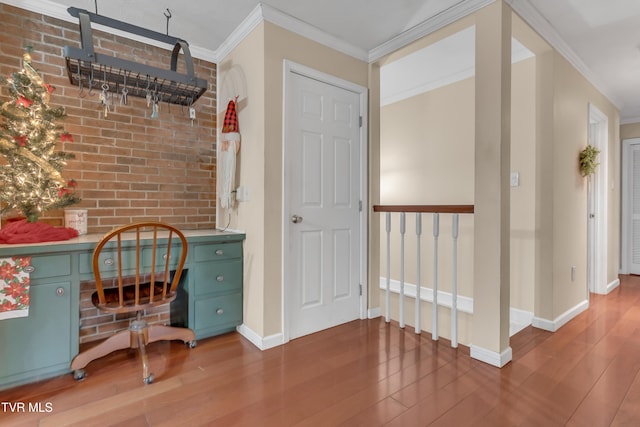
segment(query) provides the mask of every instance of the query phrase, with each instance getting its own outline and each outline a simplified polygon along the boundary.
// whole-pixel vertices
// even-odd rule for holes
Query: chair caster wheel
[[[84,370],[82,369],[77,370],[73,371],[73,378],[78,381],[84,380],[86,376],[86,374]]]
[[[154,380],[154,376],[152,372],[148,377],[142,379],[145,384],[151,384]]]
[[[197,342],[198,341],[195,340],[187,342],[188,347],[191,349],[195,348],[197,346]]]

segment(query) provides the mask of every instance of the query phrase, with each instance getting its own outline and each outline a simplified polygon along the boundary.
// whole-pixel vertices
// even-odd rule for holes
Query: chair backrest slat
[[[135,304],[136,306],[140,304],[140,266],[139,262],[140,258],[140,228],[136,228],[136,236],[135,259]]]
[[[162,298],[166,298],[167,292],[167,285],[169,281],[170,273],[169,268],[170,266],[172,242],[173,233],[171,230],[169,233],[168,242],[164,272],[163,288],[162,293]]]
[[[117,258],[118,280],[119,302],[119,306],[123,308],[124,302],[123,287],[124,287],[123,283],[122,266],[121,234],[117,234]]]

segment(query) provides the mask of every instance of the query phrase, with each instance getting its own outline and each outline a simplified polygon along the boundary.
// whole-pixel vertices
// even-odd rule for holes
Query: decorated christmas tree
[[[74,158],[73,154],[56,149],[58,143],[72,142],[72,138],[57,122],[65,117],[63,108],[53,108],[49,106],[50,95],[55,88],[45,83],[31,64],[29,49],[23,56],[23,67],[21,71],[15,72],[8,78],[0,75],[0,84],[8,88],[9,100],[3,103],[0,109],[0,153],[5,158],[0,161],[0,200],[1,212],[17,211],[26,217],[28,222],[35,222],[44,211],[62,208],[76,203],[80,200],[75,194],[76,183],[72,180],[66,181],[61,173],[68,159]],[[7,95],[4,90],[1,95]]]

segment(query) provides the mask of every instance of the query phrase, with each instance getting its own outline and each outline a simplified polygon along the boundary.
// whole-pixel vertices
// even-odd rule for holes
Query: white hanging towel
[[[219,176],[218,194],[220,201],[220,207],[227,209],[232,207],[232,197],[231,197],[235,182],[236,156],[239,149],[240,139],[239,127],[235,103],[235,100],[230,100],[225,114],[221,137],[220,156],[218,166],[220,171]]]

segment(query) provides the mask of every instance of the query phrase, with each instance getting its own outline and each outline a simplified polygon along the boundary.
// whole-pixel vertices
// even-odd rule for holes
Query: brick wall
[[[56,87],[49,103],[53,106],[63,106],[68,117],[60,124],[73,136],[74,142],[64,144],[64,150],[75,154],[76,159],[69,162],[63,173],[64,178],[78,181],[78,195],[84,200],[71,208],[88,209],[88,233],[103,233],[117,226],[137,220],[162,220],[184,229],[213,228],[215,223],[216,64],[194,58],[194,67],[197,76],[208,81],[208,91],[194,104],[198,119],[192,124],[186,109],[175,105],[160,104],[159,119],[150,118],[151,110],[144,99],[129,96],[127,106],[116,102],[106,118],[98,96],[99,90],[80,98],[79,88],[70,85],[66,72],[62,46],[69,45],[80,47],[78,25],[27,11],[0,3],[0,21],[2,25],[0,36],[0,73],[7,76],[21,67],[21,59],[27,45],[33,46],[32,65],[40,71],[44,81]],[[96,52],[102,53],[164,69],[170,69],[170,51],[94,30],[94,45]],[[63,211],[52,211],[45,215],[48,222],[63,223]],[[7,93],[5,89],[0,94],[0,102],[6,101]],[[178,71],[184,73],[184,64],[180,57]]]
[[[79,336],[79,344],[105,339],[117,332],[128,329],[132,321],[136,320],[136,312],[118,314],[106,312],[97,309],[92,302],[92,295],[96,289],[95,280],[88,280],[80,282],[80,310],[79,317],[80,321]],[[147,309],[142,313],[141,318],[149,324],[155,324],[170,325],[170,306],[165,304]],[[117,287],[117,283],[115,279],[102,281],[104,288],[110,288]],[[123,284],[128,285],[135,283],[135,277],[124,278]],[[150,279],[142,276],[141,281],[143,282]]]

